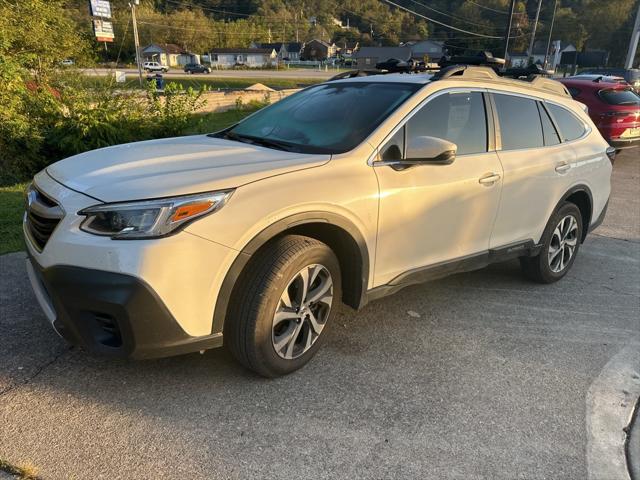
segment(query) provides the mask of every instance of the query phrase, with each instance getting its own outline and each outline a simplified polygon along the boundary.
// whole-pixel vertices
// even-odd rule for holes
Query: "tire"
[[[341,297],[341,275],[339,262],[332,250],[325,244],[312,238],[295,235],[286,235],[275,240],[260,251],[241,274],[234,292],[224,331],[225,344],[240,364],[264,377],[272,378],[290,373],[304,366],[315,354],[321,345]],[[314,280],[310,285],[305,301],[300,302],[303,282],[303,271]],[[322,299],[306,306],[314,296],[321,295]],[[298,308],[302,302],[303,308]]]
[[[526,277],[539,283],[547,284],[555,282],[564,277],[571,268],[577,256],[580,247],[583,231],[582,215],[578,207],[574,203],[564,202],[552,215],[546,227],[541,240],[542,248],[539,254],[534,257],[521,257],[520,261],[522,269]],[[567,262],[566,258],[567,254],[569,258]]]

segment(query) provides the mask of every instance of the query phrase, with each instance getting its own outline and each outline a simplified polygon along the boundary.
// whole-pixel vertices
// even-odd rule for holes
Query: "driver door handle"
[[[497,182],[502,177],[498,174],[494,173],[490,173],[486,175],[485,175],[478,180],[480,184],[487,186],[490,186]]]

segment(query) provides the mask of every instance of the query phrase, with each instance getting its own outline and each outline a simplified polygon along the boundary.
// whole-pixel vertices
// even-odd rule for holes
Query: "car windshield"
[[[600,97],[607,103],[611,105],[640,105],[640,97],[633,90],[629,89],[607,89],[599,92]]]
[[[213,135],[224,138],[258,144],[272,148],[305,153],[343,153],[356,147],[386,118],[401,104],[423,85],[417,84],[382,82],[341,82],[323,84],[308,88],[259,111],[233,127]]]

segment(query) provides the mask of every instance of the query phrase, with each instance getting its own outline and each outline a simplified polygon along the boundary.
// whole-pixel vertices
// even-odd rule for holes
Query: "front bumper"
[[[27,260],[30,280],[38,301],[55,330],[67,341],[95,353],[138,359],[144,359],[171,356],[222,346],[222,333],[193,337],[184,331],[155,292],[143,281],[130,275],[86,268],[62,265],[43,268],[30,256]]]
[[[159,357],[210,348],[221,343],[222,326],[214,325],[213,316],[220,293],[220,287],[230,266],[239,252],[185,231],[165,238],[144,240],[113,240],[81,231],[79,227],[84,218],[75,212],[96,204],[96,200],[69,189],[54,180],[43,171],[37,175],[34,182],[38,189],[62,207],[65,213],[41,248],[37,248],[29,234],[27,219],[23,226],[27,252],[30,258],[28,270],[36,296],[51,323],[71,342],[102,353],[138,358]],[[101,321],[109,328],[117,327],[121,339],[104,337],[104,329],[96,334],[96,323]],[[98,318],[103,314],[111,317]]]

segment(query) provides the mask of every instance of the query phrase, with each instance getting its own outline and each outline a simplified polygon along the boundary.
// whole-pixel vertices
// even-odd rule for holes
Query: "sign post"
[[[138,69],[139,83],[141,88],[143,86],[142,73],[142,69],[139,40],[138,34],[137,23],[135,13],[135,7],[139,4],[139,0],[132,0],[129,4],[131,10],[133,26],[134,39],[135,45],[136,61]]]

